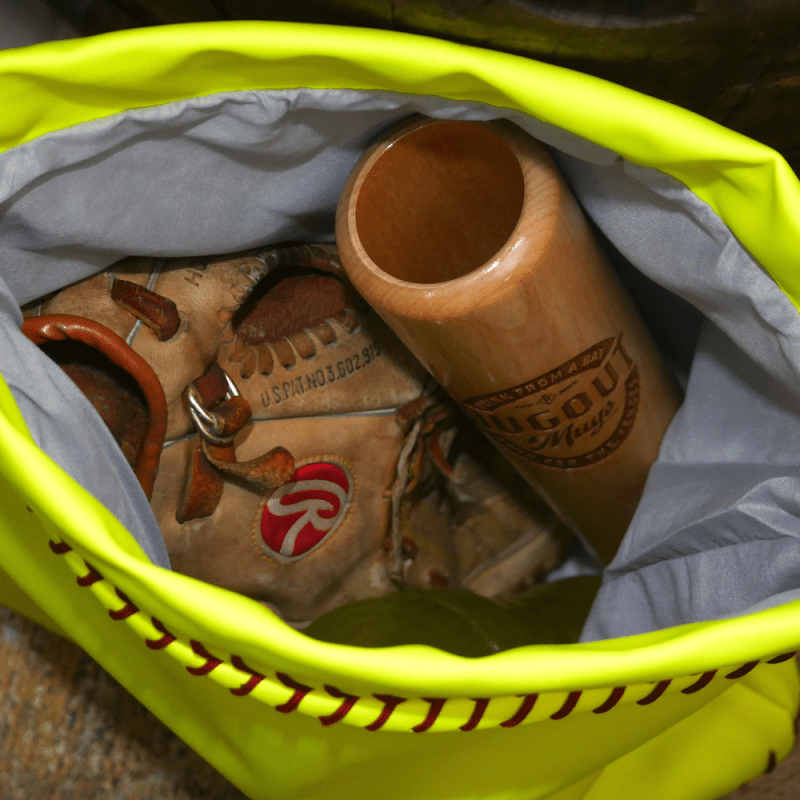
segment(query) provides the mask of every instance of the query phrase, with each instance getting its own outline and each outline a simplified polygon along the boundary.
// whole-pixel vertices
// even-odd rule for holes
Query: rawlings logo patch
[[[260,525],[261,538],[269,555],[279,561],[287,563],[307,554],[321,544],[324,539],[333,533],[346,514],[353,490],[353,478],[344,465],[331,462],[316,462],[299,467],[285,484],[279,487],[262,507]]]

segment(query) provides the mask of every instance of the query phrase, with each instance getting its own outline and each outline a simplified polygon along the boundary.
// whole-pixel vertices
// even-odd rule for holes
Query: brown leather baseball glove
[[[28,308],[23,329],[74,379],[107,423],[146,491],[176,571],[256,597],[300,627],[333,608],[407,587],[469,589],[490,598],[507,595],[534,582],[561,559],[569,536],[543,503],[514,490],[511,472],[475,435],[399,341],[348,285],[333,246],[286,246],[213,258],[129,258]]]

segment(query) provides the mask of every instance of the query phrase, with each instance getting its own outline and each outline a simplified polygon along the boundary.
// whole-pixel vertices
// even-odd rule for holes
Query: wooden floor
[[[245,800],[245,796],[204,762],[78,648],[0,606],[0,800]],[[795,800],[800,794],[800,746],[769,774],[760,777],[727,797],[731,800]]]

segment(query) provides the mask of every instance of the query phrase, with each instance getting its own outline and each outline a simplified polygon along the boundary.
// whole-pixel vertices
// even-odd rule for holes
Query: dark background
[[[800,169],[800,2],[796,0],[46,0],[83,33],[96,33],[119,28],[196,21],[250,19],[313,22],[383,28],[426,35],[527,56],[589,73],[688,108],[779,150],[796,170]]]

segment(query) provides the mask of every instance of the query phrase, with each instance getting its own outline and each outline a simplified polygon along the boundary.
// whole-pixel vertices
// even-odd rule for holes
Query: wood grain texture
[[[341,260],[353,285],[520,472],[607,563],[613,557],[641,496],[647,474],[678,404],[678,394],[643,323],[592,236],[581,211],[543,146],[512,124],[418,119],[388,134],[360,160],[346,186],[338,209],[336,234]]]

